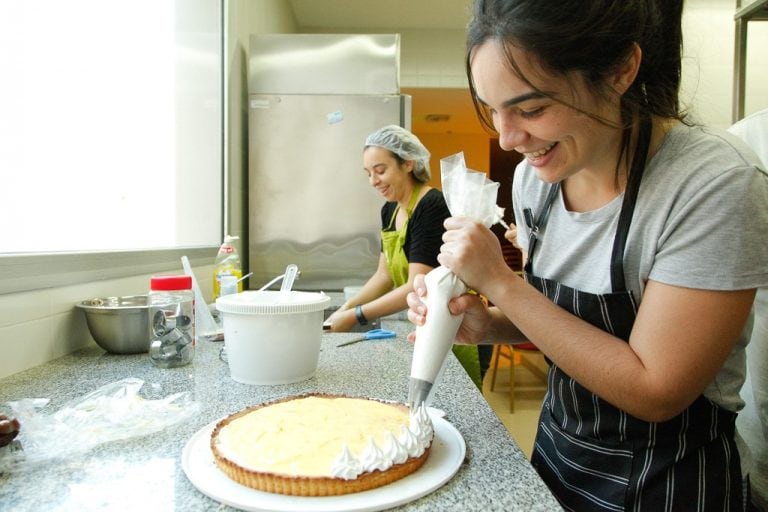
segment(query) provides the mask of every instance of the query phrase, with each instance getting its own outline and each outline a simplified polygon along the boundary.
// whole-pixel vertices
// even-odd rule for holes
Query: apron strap
[[[421,182],[416,185],[412,191],[409,202],[409,206],[406,210],[408,219],[409,219],[412,213],[416,203],[418,199],[419,194],[423,184]],[[397,205],[393,212],[390,222],[386,230],[391,230],[394,224],[396,216],[399,210],[399,205]]]
[[[544,227],[548,219],[549,213],[553,202],[560,189],[559,181],[551,186],[546,197],[539,218],[534,220],[531,208],[525,208],[523,212],[526,224],[530,230],[529,238],[528,255],[524,269],[527,274],[532,274],[532,265],[533,255],[537,242],[540,229]]]
[[[644,169],[646,164],[652,128],[650,117],[644,116],[640,121],[637,145],[628,179],[627,186],[623,200],[612,251],[611,264],[611,278],[612,288],[614,292],[626,290],[624,275],[623,258],[629,230]]]
[[[407,215],[409,219],[413,211],[418,200],[419,194],[422,187],[422,183],[420,181],[413,189],[407,210]]]

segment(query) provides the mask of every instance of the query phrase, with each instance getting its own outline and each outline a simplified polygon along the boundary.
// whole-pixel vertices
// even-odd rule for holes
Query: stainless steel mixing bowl
[[[100,347],[109,352],[116,354],[135,354],[148,352],[149,346],[149,329],[147,299],[147,295],[137,295],[133,296],[96,298],[81,301],[76,306],[84,311],[88,327],[93,338]]]

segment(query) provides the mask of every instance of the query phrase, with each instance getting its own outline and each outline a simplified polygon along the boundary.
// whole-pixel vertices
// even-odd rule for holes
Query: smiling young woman
[[[723,132],[689,124],[679,106],[682,0],[596,0],[589,2],[522,0],[477,0],[468,32],[466,67],[473,97],[481,122],[499,134],[500,147],[525,155],[514,174],[513,197],[518,242],[525,257],[524,280],[507,267],[495,235],[480,224],[461,218],[448,218],[438,261],[493,304],[489,309],[474,295],[462,295],[448,305],[454,314],[465,313],[455,342],[470,344],[527,340],[538,346],[551,365],[531,462],[565,508],[572,510],[742,510],[746,501],[733,425],[742,403],[738,393],[744,378],[744,329],[757,287],[768,285],[768,176],[762,163],[739,141]],[[423,278],[415,278],[408,317],[420,326],[426,314]]]

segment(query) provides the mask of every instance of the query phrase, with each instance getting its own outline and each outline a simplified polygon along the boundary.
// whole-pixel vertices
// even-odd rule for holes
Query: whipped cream
[[[354,456],[346,446],[335,460],[332,469],[332,476],[349,480],[356,478],[363,473],[378,470],[384,471],[393,465],[405,462],[408,457],[418,457],[422,455],[432,442],[434,431],[432,423],[424,404],[414,411],[410,411],[409,427],[403,425],[398,437],[391,433],[386,436],[383,450],[378,447],[373,438],[371,438],[365,450],[358,457]]]
[[[410,416],[410,429],[417,438],[417,444],[424,449],[429,445],[434,433],[432,423],[427,412],[426,408],[423,403]]]
[[[341,453],[334,462],[332,469],[332,475],[335,477],[347,480],[355,479],[362,471],[359,461],[354,457],[352,455],[347,445],[344,445]]]
[[[403,425],[398,439],[399,444],[406,450],[409,456],[413,457],[417,457],[423,453],[423,450],[420,451],[420,447],[418,439],[407,426]]]
[[[363,472],[371,472],[377,470],[383,471],[391,467],[393,463],[392,460],[387,459],[384,454],[375,442],[373,438],[371,438],[367,447],[361,457],[361,464]]]
[[[406,461],[409,456],[407,449],[397,441],[394,435],[390,431],[386,436],[384,448],[384,456],[393,462],[393,464],[400,464]]]

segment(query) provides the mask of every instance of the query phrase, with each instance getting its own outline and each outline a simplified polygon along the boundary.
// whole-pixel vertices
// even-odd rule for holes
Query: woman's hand
[[[20,424],[16,418],[8,418],[7,416],[0,414],[0,446],[5,446],[11,443],[11,442],[18,434],[20,430]]]
[[[448,306],[451,315],[459,315],[464,313],[464,317],[456,335],[454,343],[461,344],[478,344],[484,340],[491,321],[491,317],[485,304],[476,294],[464,294],[449,301]],[[418,275],[414,280],[414,291],[408,294],[407,301],[409,306],[408,315],[409,320],[417,326],[424,325],[428,311],[423,299],[427,293],[423,275]],[[410,341],[416,341],[415,333],[411,333],[407,336]]]
[[[357,319],[353,308],[345,309],[340,308],[328,317],[328,319],[324,322],[324,326],[326,326],[326,330],[332,332],[347,332],[357,325]]]
[[[455,274],[469,287],[483,294],[487,284],[491,283],[504,273],[510,270],[504,259],[500,244],[496,236],[492,231],[481,224],[469,218],[450,217],[445,222],[446,231],[443,235],[443,244],[437,259],[444,266],[448,268]]]
[[[508,241],[517,249],[521,249],[517,242],[517,226],[513,223],[509,223],[509,229],[506,230],[503,236]]]

